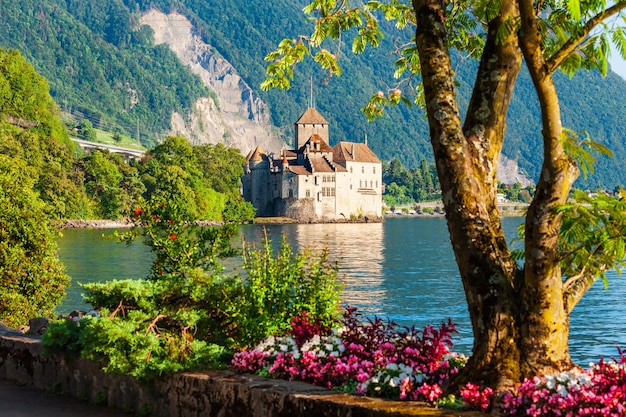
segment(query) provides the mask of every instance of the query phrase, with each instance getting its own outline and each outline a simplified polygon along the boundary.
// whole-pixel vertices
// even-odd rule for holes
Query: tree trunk
[[[462,127],[455,96],[453,75],[444,26],[444,4],[437,0],[414,0],[413,4],[417,18],[416,41],[420,57],[430,132],[452,244],[464,286],[474,333],[473,353],[464,371],[454,382],[455,386],[468,379],[487,385],[498,387],[510,386],[521,380],[517,297],[515,284],[518,273],[517,265],[510,255],[501,225],[496,196],[496,169],[502,146],[508,106],[521,62],[521,56],[514,33],[496,42],[497,31],[505,20],[517,14],[515,3],[505,1],[499,18],[490,23],[488,37],[465,123]]]
[[[578,174],[578,166],[565,154],[562,143],[562,130],[558,95],[541,50],[541,33],[538,25],[532,0],[519,0],[521,21],[520,44],[538,96],[542,117],[542,132],[544,147],[543,165],[535,196],[528,210],[525,227],[525,256],[524,279],[522,289],[523,310],[522,319],[522,361],[524,374],[532,374],[558,371],[572,366],[568,348],[569,315],[564,303],[562,277],[558,249],[558,241],[561,217],[554,210],[566,202],[571,187]]]
[[[451,240],[465,291],[474,333],[473,353],[462,373],[450,385],[451,390],[468,380],[496,388],[507,388],[521,381],[521,377],[572,367],[567,347],[568,315],[563,304],[561,277],[557,249],[559,218],[553,210],[565,200],[576,175],[575,168],[563,151],[558,101],[551,77],[537,57],[542,59],[537,36],[519,40],[516,33],[497,32],[501,27],[521,16],[516,0],[503,0],[499,15],[489,23],[487,38],[466,120],[462,128],[455,95],[453,75],[446,39],[443,2],[439,0],[413,0],[417,21],[416,42],[420,58],[431,140],[438,172]],[[524,270],[519,271],[509,252],[501,225],[496,196],[496,169],[502,146],[508,107],[522,60],[521,43],[526,50],[535,46],[534,54],[525,54],[526,59],[533,58],[531,71],[539,96],[544,124],[545,162],[535,199],[529,210],[526,226],[526,260]]]

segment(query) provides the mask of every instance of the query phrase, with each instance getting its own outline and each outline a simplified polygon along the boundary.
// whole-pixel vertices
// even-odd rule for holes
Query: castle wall
[[[257,216],[268,216],[272,214],[268,209],[269,198],[268,194],[269,172],[269,161],[261,161],[259,162],[250,162],[248,178],[246,181],[248,185],[248,192],[244,191],[244,195],[248,195],[247,201],[250,201],[255,208]]]
[[[329,141],[329,132],[328,125],[322,124],[296,124],[296,132],[294,145],[295,145],[294,149],[300,149],[310,139],[313,134],[318,134],[327,144]]]

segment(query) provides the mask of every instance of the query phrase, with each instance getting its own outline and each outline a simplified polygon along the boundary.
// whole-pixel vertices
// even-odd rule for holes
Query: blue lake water
[[[284,234],[295,250],[305,247],[328,247],[331,258],[338,261],[340,279],[344,285],[343,301],[370,316],[375,315],[393,320],[402,325],[414,325],[422,327],[428,324],[438,324],[451,318],[459,332],[454,339],[456,350],[470,355],[473,338],[461,281],[450,244],[445,219],[436,217],[428,218],[397,217],[378,224],[333,224],[271,225],[265,226],[269,238],[277,243]],[[88,308],[82,301],[80,288],[77,283],[95,282],[113,279],[142,278],[146,276],[152,258],[149,248],[139,244],[128,246],[100,238],[111,231],[87,229],[63,230],[63,237],[59,239],[60,256],[73,280],[67,297],[58,310],[65,313],[75,309]],[[602,356],[608,357],[617,354],[616,346],[626,347],[626,279],[609,272],[609,289],[605,290],[601,282],[595,284],[574,311],[571,318],[570,350],[575,361],[583,365]],[[264,227],[257,225],[240,225],[240,239],[259,244],[263,241]],[[521,218],[504,218],[503,224],[508,237],[513,237]]]

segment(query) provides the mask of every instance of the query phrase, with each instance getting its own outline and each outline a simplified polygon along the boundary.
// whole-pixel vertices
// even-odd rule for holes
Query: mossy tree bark
[[[523,272],[519,270],[507,247],[497,206],[496,186],[496,169],[503,142],[507,111],[522,59],[517,33],[511,30],[505,37],[499,30],[508,20],[520,17],[516,1],[503,1],[499,15],[490,22],[486,41],[466,119],[462,125],[455,95],[453,74],[446,38],[444,19],[444,2],[437,0],[413,0],[417,20],[416,41],[419,51],[430,132],[452,244],[463,282],[474,332],[473,354],[468,365],[455,382],[462,383],[468,379],[495,387],[507,387],[519,382],[522,376],[571,367],[567,345],[568,315],[563,306],[562,287],[557,250],[559,217],[554,214],[554,207],[563,203],[576,176],[576,171],[560,145],[560,118],[556,93],[549,73],[534,77],[544,116],[545,163],[536,198],[528,213],[526,243],[526,261]]]
[[[569,313],[565,306],[558,244],[560,225],[560,215],[556,214],[556,208],[565,203],[572,186],[579,173],[576,163],[564,151],[562,139],[562,129],[558,97],[554,83],[541,49],[541,34],[532,0],[519,0],[521,21],[520,44],[539,100],[542,117],[542,133],[544,149],[543,164],[534,199],[528,210],[525,226],[525,253],[524,278],[522,288],[522,332],[523,370],[531,374],[551,372],[572,366],[568,349]]]

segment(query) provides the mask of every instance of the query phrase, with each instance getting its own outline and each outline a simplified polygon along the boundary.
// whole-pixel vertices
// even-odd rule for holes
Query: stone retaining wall
[[[103,372],[95,361],[57,357],[51,358],[42,356],[40,339],[7,332],[0,332],[0,378],[40,389],[66,393],[91,402],[129,411],[136,415],[147,417],[249,417],[330,417],[451,416],[477,417],[485,414],[435,410],[422,404],[392,401],[345,395],[303,383],[272,380],[250,375],[241,375],[226,371],[186,372],[156,379],[148,383],[140,383],[129,377],[114,377]]]

